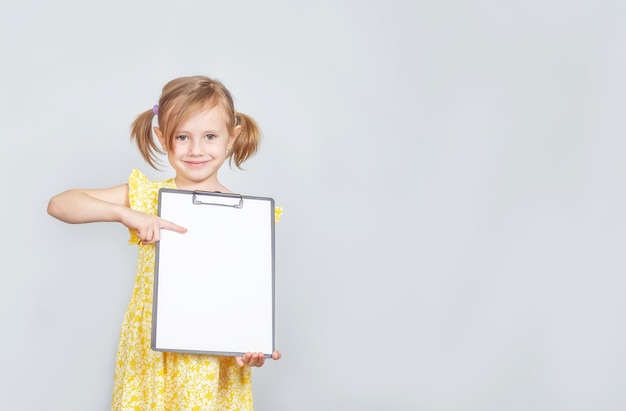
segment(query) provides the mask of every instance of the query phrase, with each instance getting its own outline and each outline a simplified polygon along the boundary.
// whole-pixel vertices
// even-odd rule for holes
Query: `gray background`
[[[238,110],[254,116],[266,134],[260,152],[239,171],[223,168],[222,181],[236,192],[273,197],[286,211],[277,228],[277,344],[285,358],[253,371],[257,410],[626,410],[625,244],[626,108],[626,3],[619,1],[459,1],[187,1],[58,1],[1,2],[0,11],[0,112],[2,129],[1,276],[0,398],[6,410],[108,410],[117,338],[135,274],[136,247],[127,245],[127,231],[119,224],[65,225],[45,214],[49,197],[70,187],[107,187],[125,182],[134,167],[154,178],[168,178],[171,170],[150,171],[127,138],[133,116],[155,104],[164,82],[181,75],[206,74],[222,80],[234,94]]]

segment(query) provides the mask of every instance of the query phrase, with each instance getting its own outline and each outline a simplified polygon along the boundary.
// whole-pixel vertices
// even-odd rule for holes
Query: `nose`
[[[202,155],[202,140],[200,139],[192,138],[189,145],[189,154],[195,156]]]

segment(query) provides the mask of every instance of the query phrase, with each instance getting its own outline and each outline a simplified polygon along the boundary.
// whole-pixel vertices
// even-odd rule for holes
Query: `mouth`
[[[185,161],[185,165],[186,164],[190,167],[194,168],[198,168],[204,166],[209,161]]]

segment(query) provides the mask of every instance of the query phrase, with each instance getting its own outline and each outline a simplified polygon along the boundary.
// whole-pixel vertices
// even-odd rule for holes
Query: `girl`
[[[242,357],[231,357],[157,352],[150,349],[155,243],[159,241],[161,228],[183,233],[187,229],[157,217],[157,201],[159,188],[231,192],[218,181],[217,173],[227,158],[238,167],[258,150],[260,131],[252,117],[235,111],[231,94],[219,81],[203,76],[176,78],[165,85],[158,105],[140,114],[132,124],[131,135],[146,162],[157,170],[158,154],[166,154],[169,163],[175,171],[175,178],[159,181],[151,181],[139,171],[133,170],[127,183],[106,189],[72,189],[54,196],[49,202],[48,213],[59,220],[69,223],[108,222],[119,222],[130,230],[130,243],[139,244],[139,251],[136,281],[123,322],[118,348],[111,410],[253,410],[250,366],[263,366],[265,359],[262,353],[247,353]],[[271,355],[274,360],[280,359],[281,353],[276,351]],[[153,117],[158,115],[158,127],[152,127]],[[280,209],[277,209],[276,220],[280,217]],[[160,145],[153,139],[153,130]]]

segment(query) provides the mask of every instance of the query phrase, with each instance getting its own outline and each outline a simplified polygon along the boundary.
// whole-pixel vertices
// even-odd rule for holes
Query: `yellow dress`
[[[117,352],[112,403],[112,411],[144,410],[155,411],[168,411],[231,410],[244,411],[253,409],[251,371],[248,366],[238,367],[234,357],[157,352],[150,349],[151,333],[155,245],[139,245],[137,272],[132,295],[123,322]],[[160,188],[176,188],[174,179],[149,181],[140,171],[133,170],[129,178],[129,200],[132,209],[153,214],[157,213],[158,192]],[[134,231],[130,229],[131,235],[129,243],[138,244],[139,240]],[[281,209],[276,207],[276,222],[280,217]]]

